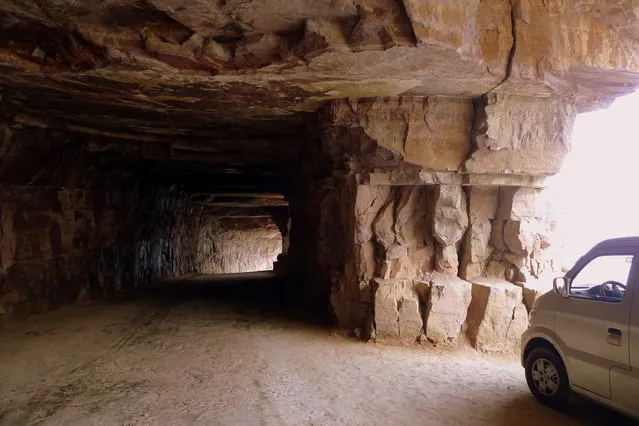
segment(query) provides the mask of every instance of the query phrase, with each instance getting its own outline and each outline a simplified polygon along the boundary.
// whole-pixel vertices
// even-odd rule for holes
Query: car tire
[[[541,403],[547,406],[557,409],[561,409],[567,404],[570,394],[570,386],[568,376],[563,362],[558,354],[549,348],[543,347],[539,347],[532,350],[528,355],[525,361],[525,372],[527,383],[534,397]]]

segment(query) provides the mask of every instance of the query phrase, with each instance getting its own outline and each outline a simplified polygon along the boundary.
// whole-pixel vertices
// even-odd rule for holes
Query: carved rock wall
[[[355,101],[337,101],[320,116],[320,142],[309,163],[325,163],[322,179],[312,179],[315,191],[309,193],[317,227],[313,246],[317,247],[314,267],[329,288],[332,311],[339,326],[386,343],[426,343],[450,346],[466,339],[482,351],[514,351],[533,294],[527,287],[553,266],[544,252],[550,247],[552,224],[538,199],[539,189],[521,185],[523,175],[545,176],[556,171],[568,149],[569,127],[575,111],[570,102],[519,96],[496,99],[506,103],[495,109],[484,103],[445,99],[386,99]],[[484,153],[490,166],[473,172],[466,167],[478,153]],[[435,134],[441,150],[458,154],[454,161],[442,160],[427,134]],[[523,162],[516,174],[502,160],[510,155]],[[537,158],[548,157],[547,168],[539,169]],[[541,126],[541,122],[553,114],[553,127]],[[413,144],[414,156],[407,156],[407,145]],[[525,115],[526,105],[537,112]],[[411,129],[420,129],[411,142]],[[507,155],[491,163],[503,150]],[[292,254],[298,243],[292,239]],[[432,114],[437,111],[448,111],[445,115]],[[370,184],[374,178],[383,184]]]
[[[473,173],[493,173],[537,175],[550,175],[558,172],[564,158],[570,147],[570,138],[576,113],[575,100],[552,97],[534,97],[491,93],[474,101],[475,112],[472,136],[474,150],[464,164],[465,171]]]
[[[204,217],[201,222],[198,233],[197,254],[197,263],[196,268],[199,273],[210,274],[222,274],[273,270],[279,254],[282,252],[282,236],[278,228],[272,220],[265,218],[253,218],[247,219]]]
[[[260,118],[268,116],[279,125],[299,119],[299,111],[314,111],[331,99],[396,96],[435,96],[478,97],[492,91],[513,95],[572,98],[581,109],[602,107],[621,94],[631,92],[639,83],[639,22],[634,1],[502,0],[349,0],[308,2],[299,0],[214,0],[125,2],[121,0],[36,2],[8,0],[0,6],[0,83],[14,106],[48,115],[73,117],[78,124],[158,131],[165,124],[165,114],[170,113],[176,130],[193,134],[222,123],[264,125]]]
[[[120,290],[144,285],[155,280],[173,277],[194,272],[194,230],[198,212],[188,205],[188,197],[174,187],[151,186],[110,165],[102,166],[90,160],[86,141],[82,137],[39,129],[21,128],[6,121],[0,124],[0,259],[0,320],[56,308],[71,301],[112,295]]]
[[[364,168],[379,167],[390,168],[400,166],[418,167],[424,170],[443,171],[457,171],[468,156],[471,149],[470,135],[473,124],[473,106],[470,99],[441,97],[354,99],[341,100],[333,102],[324,109],[321,119],[325,152],[335,157],[348,153],[356,154],[358,166]]]

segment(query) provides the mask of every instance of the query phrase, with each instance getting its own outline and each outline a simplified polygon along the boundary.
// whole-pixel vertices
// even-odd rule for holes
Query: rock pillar
[[[455,344],[464,333],[474,346],[483,350],[512,350],[526,315],[522,288],[551,268],[543,252],[550,246],[551,222],[537,200],[546,176],[557,172],[569,147],[568,140],[575,110],[571,103],[553,98],[545,99],[511,95],[491,94],[473,101],[438,97],[336,101],[319,114],[320,141],[315,159],[321,158],[326,167],[324,178],[315,181],[317,214],[316,266],[326,280],[332,311],[338,324],[381,342]]]

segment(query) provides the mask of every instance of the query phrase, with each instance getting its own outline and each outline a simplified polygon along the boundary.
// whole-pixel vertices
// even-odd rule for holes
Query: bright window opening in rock
[[[639,91],[615,100],[610,108],[579,114],[576,119],[572,140],[572,148],[559,174],[552,178],[548,192],[557,222],[556,240],[564,247],[557,248],[560,266],[569,267],[592,246],[603,239],[626,236],[639,235],[639,199],[636,195],[635,188],[639,166],[639,145],[637,141],[637,123],[639,108]]]

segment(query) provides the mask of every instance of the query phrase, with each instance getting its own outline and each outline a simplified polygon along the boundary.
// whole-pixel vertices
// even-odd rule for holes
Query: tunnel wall
[[[540,197],[544,177],[557,171],[568,148],[574,111],[572,104],[554,99],[516,98],[493,96],[485,99],[413,98],[336,101],[318,113],[316,128],[309,131],[319,136],[302,155],[299,187],[292,196],[291,264],[309,299],[328,302],[334,321],[340,328],[379,342],[411,344],[417,343],[452,344],[468,340],[476,348],[488,351],[516,350],[520,334],[526,326],[527,310],[548,281],[542,274],[553,274],[551,239],[554,224]],[[543,121],[549,126],[541,128],[535,124]]]
[[[203,219],[198,235],[198,243],[197,268],[198,272],[206,274],[219,274],[249,272],[273,270],[274,264],[282,250],[282,236],[279,229],[270,218],[218,218],[212,217]]]
[[[193,252],[197,214],[189,205],[186,195],[174,187],[153,185],[146,181],[137,172],[94,160],[91,154],[91,141],[84,136],[37,128],[23,127],[4,120],[0,126],[0,322],[10,318],[57,308],[69,302],[112,295],[119,290],[142,286],[154,280],[173,277],[194,272],[195,256]]]

